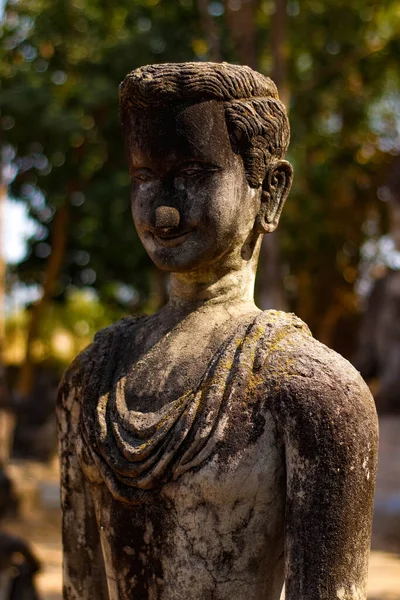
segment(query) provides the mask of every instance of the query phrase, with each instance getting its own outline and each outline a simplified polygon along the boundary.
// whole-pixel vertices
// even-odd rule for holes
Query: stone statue
[[[60,387],[58,409],[61,449],[65,600],[256,600],[278,600],[285,582],[287,600],[365,599],[377,450],[377,422],[373,400],[358,373],[348,362],[312,338],[307,326],[292,314],[258,310],[252,297],[261,236],[275,230],[292,181],[292,166],[283,158],[289,142],[289,122],[273,81],[245,66],[205,63],[151,65],[132,71],[120,86],[120,111],[132,181],[132,213],[140,239],[156,266],[171,273],[169,302],[154,316],[128,317],[98,333],[93,342],[71,365]]]
[[[358,351],[355,363],[362,375],[367,381],[377,379],[379,383],[375,392],[376,403],[379,414],[390,413],[400,413],[400,269],[385,268],[380,277],[375,281],[368,299],[367,306],[360,331]],[[390,232],[396,252],[400,252],[400,158],[395,161],[395,168],[391,182],[392,186],[391,200],[389,204],[389,214]]]

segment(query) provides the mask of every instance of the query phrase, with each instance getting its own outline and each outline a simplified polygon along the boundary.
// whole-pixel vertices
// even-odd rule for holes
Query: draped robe
[[[138,319],[128,318],[98,333],[92,346],[70,367],[60,388],[58,408],[61,446],[64,559],[64,599],[69,600],[142,600],[167,600],[213,598],[279,600],[283,583],[286,559],[287,586],[299,560],[295,543],[284,552],[284,538],[295,520],[303,513],[309,515],[312,498],[307,496],[322,476],[318,453],[324,451],[320,428],[335,418],[339,429],[346,421],[346,409],[331,408],[314,423],[312,411],[307,417],[312,435],[297,432],[299,421],[304,428],[304,405],[311,397],[314,410],[335,387],[338,400],[351,390],[351,397],[359,398],[363,409],[360,421],[374,419],[368,392],[349,363],[314,340],[306,326],[295,316],[268,310],[239,324],[214,355],[197,385],[154,412],[137,411],[127,406],[125,391],[127,373],[119,367],[127,343],[135,334]],[[374,440],[369,443],[359,494],[369,497],[374,473]],[[337,452],[337,440],[332,439],[334,450],[324,466],[340,472],[347,457]],[[370,530],[370,514],[362,529],[364,537]],[[338,386],[338,360],[342,384]],[[316,448],[308,447],[312,439]]]

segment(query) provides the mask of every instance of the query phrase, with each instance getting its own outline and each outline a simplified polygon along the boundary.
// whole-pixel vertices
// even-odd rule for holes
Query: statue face
[[[132,213],[139,236],[146,250],[156,265],[163,270],[181,272],[196,270],[234,255],[236,250],[240,249],[254,226],[254,222],[260,207],[261,190],[250,189],[246,179],[242,159],[233,152],[230,143],[222,104],[213,101],[196,104],[175,106],[133,114],[129,126],[127,144],[132,185]]]

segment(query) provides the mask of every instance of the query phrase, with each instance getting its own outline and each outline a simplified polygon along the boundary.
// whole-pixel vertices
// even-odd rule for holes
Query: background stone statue
[[[400,413],[400,271],[388,270],[384,276],[375,282],[368,300],[367,309],[363,319],[360,335],[358,353],[356,360],[356,366],[367,380],[379,379],[377,389],[374,393],[379,414],[390,413]]]
[[[356,366],[367,380],[378,378],[378,386],[375,396],[377,407],[379,413],[400,413],[400,270],[390,269],[385,269],[384,275],[375,281],[369,297],[361,328],[356,362]],[[388,204],[389,212],[390,233],[396,250],[400,253],[400,159],[397,158],[386,189],[390,195],[390,200]]]
[[[128,75],[120,87],[120,110],[132,181],[132,214],[141,241],[157,266],[171,273],[170,300],[160,312],[148,317],[129,317],[98,333],[93,343],[71,365],[60,388],[58,410],[61,448],[65,599],[128,600],[279,599],[284,581],[288,600],[365,599],[377,450],[377,424],[374,403],[362,379],[348,362],[312,338],[307,326],[293,315],[257,309],[253,299],[255,273],[262,235],[275,229],[291,185],[293,168],[283,158],[289,142],[289,123],[272,81],[248,68],[226,64],[190,63],[154,65],[138,69]]]

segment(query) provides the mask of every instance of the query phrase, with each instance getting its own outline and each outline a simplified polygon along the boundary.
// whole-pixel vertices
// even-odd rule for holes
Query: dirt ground
[[[21,509],[22,516],[17,520],[8,520],[3,528],[29,540],[42,565],[42,572],[38,575],[37,580],[42,600],[61,600],[61,567],[62,559],[60,529],[60,512],[58,502],[58,472],[56,463],[48,467],[32,463],[9,464],[9,470],[23,499]],[[369,600],[400,600],[400,418],[388,417],[380,421],[381,436],[379,466],[376,496],[374,525],[370,569],[368,595]]]

